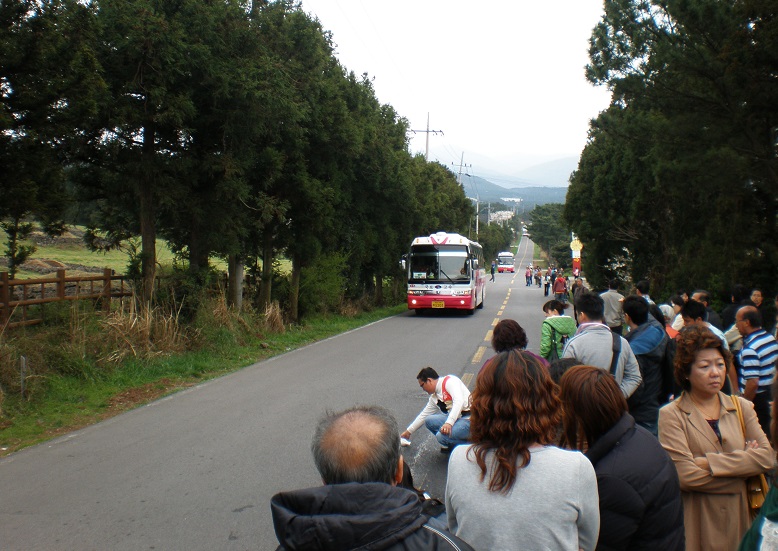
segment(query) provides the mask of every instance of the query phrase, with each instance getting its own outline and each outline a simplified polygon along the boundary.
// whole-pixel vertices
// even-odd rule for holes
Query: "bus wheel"
[[[481,301],[477,306],[478,309],[482,309],[484,308],[485,294],[486,293],[482,292]]]
[[[415,314],[418,316],[423,316],[426,312],[426,310],[422,308],[420,308],[415,310]]]

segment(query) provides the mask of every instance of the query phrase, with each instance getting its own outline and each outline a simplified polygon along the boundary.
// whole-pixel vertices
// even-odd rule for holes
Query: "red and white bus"
[[[429,309],[464,309],[471,315],[476,308],[483,308],[487,277],[484,257],[481,245],[459,234],[439,232],[428,236],[417,237],[412,241],[409,253],[403,256],[401,264],[408,278],[407,304],[409,309],[415,309],[418,315]]]

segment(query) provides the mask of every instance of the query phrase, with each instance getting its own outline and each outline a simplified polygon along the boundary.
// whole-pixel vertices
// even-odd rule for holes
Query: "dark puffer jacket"
[[[670,458],[653,435],[640,426],[636,426],[633,418],[627,413],[585,453],[595,468],[598,484],[600,515],[600,530],[597,550],[650,551],[683,551],[685,546],[683,508],[677,471]]]
[[[660,398],[663,393],[663,379],[662,364],[669,339],[664,328],[650,315],[648,321],[628,333],[626,337],[638,362],[642,379],[642,383],[638,388],[628,399],[630,413],[637,422],[644,425],[649,424],[656,428],[658,420],[658,412],[660,405]]]
[[[279,550],[325,550],[329,551],[364,550],[412,551],[417,550],[473,551],[471,547],[456,537],[427,523],[429,519],[421,513],[422,507],[418,495],[408,490],[382,483],[350,483],[331,485],[277,494],[270,500],[275,532],[280,544]]]

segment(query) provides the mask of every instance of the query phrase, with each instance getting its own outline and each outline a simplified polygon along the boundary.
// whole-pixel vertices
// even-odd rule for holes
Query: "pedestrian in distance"
[[[604,301],[604,322],[615,334],[622,335],[624,320],[622,305],[624,298],[622,294],[618,292],[618,287],[619,283],[617,279],[610,279],[608,282],[608,290],[599,294]]]
[[[491,277],[490,281],[495,281],[496,263],[495,261],[492,261],[491,266]]]
[[[567,302],[567,283],[566,279],[562,270],[558,270],[556,278],[552,285],[552,290],[555,296],[555,299],[566,304]]]

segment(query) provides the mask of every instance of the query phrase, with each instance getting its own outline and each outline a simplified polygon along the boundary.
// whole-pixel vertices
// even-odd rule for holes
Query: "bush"
[[[299,296],[299,312],[300,318],[306,314],[330,312],[337,312],[343,302],[344,290],[346,286],[346,279],[345,272],[347,259],[346,255],[339,253],[319,256],[313,265],[302,269]]]

